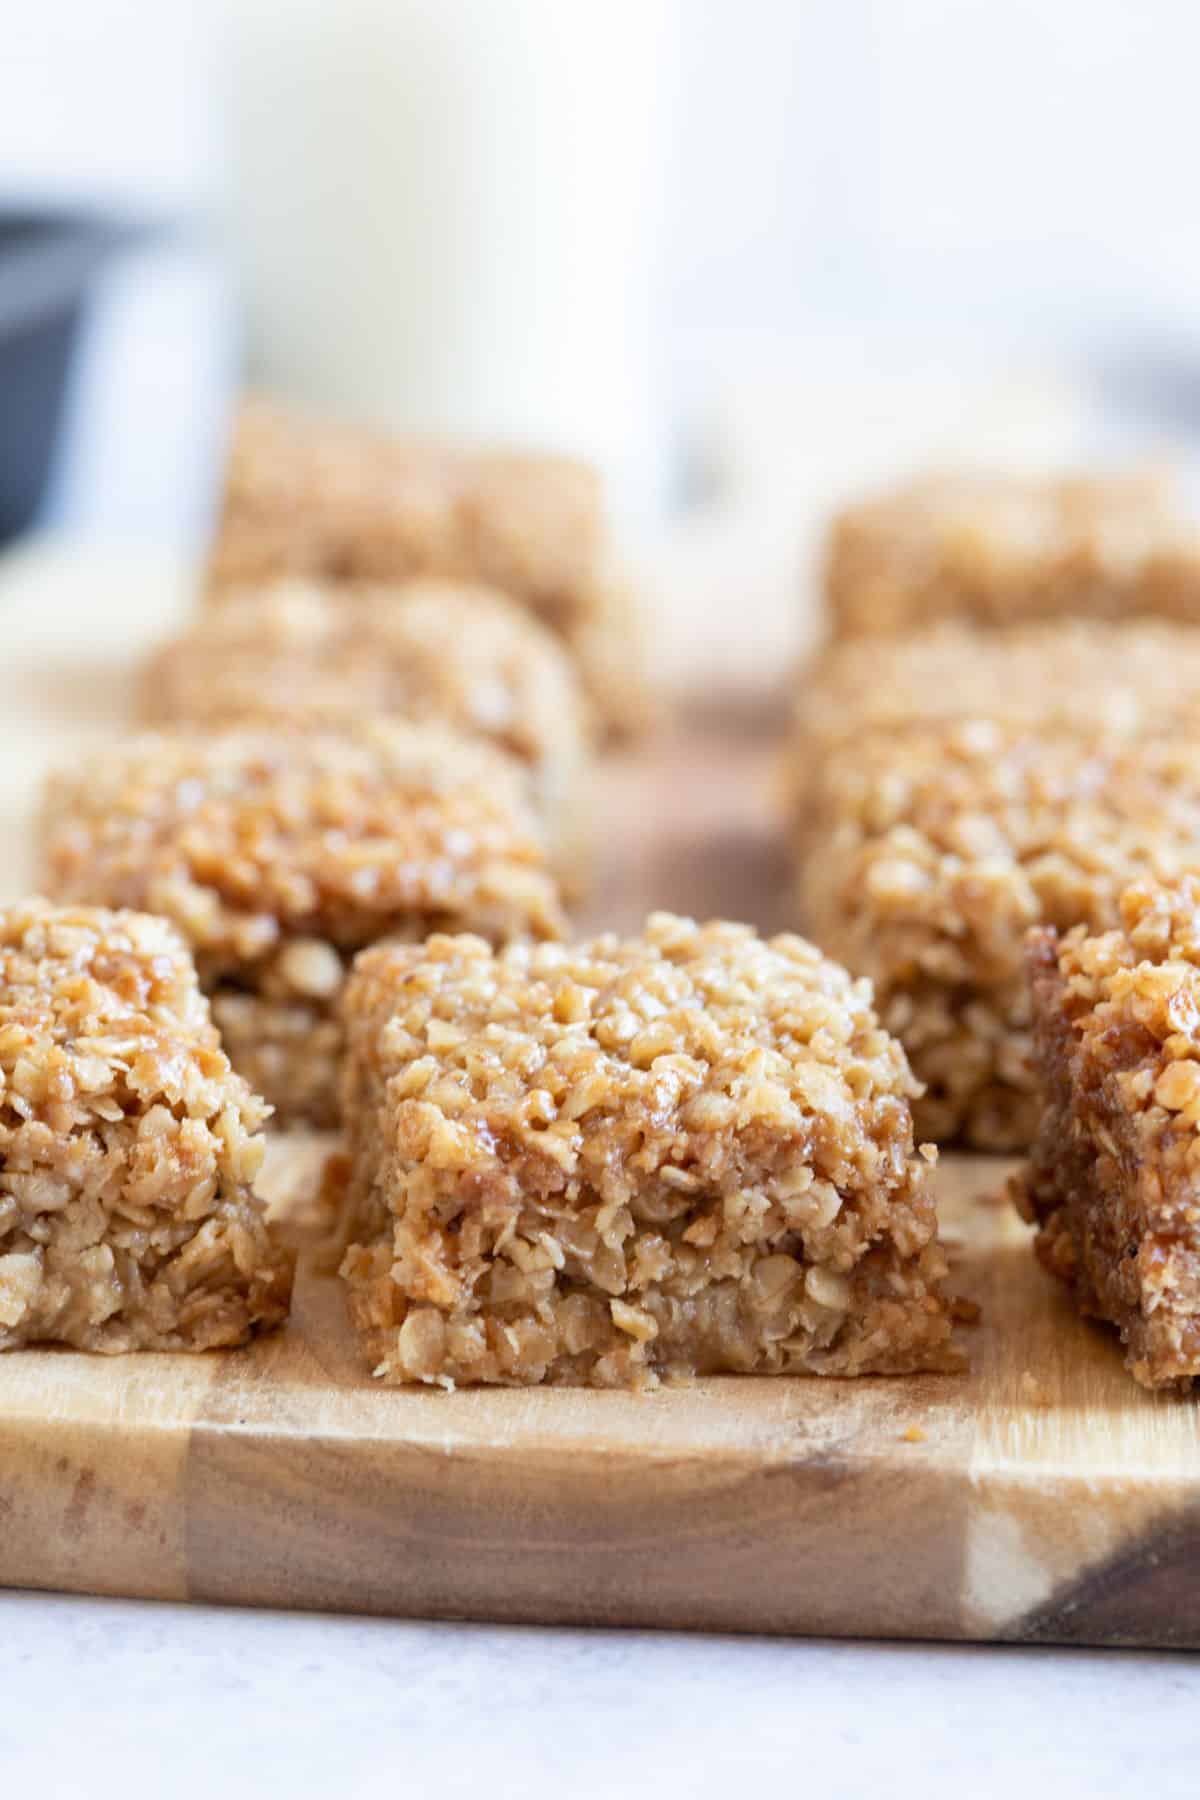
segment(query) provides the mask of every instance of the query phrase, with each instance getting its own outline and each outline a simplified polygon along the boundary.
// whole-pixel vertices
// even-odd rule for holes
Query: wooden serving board
[[[1003,1200],[1004,1162],[948,1157],[938,1175],[958,1288],[981,1305],[967,1376],[843,1381],[723,1378],[643,1397],[604,1392],[404,1392],[374,1387],[355,1354],[336,1280],[303,1260],[290,1327],[244,1351],[203,1357],[90,1358],[64,1351],[24,1352],[0,1359],[0,1583],[87,1592],[443,1617],[859,1635],[1200,1647],[1200,1401],[1147,1396],[1126,1377],[1114,1339],[1077,1319],[1031,1258],[1026,1231]],[[587,923],[633,924],[651,904],[746,917],[768,929],[788,922],[786,870],[771,820],[771,710],[766,699],[751,722],[715,712],[678,721],[637,757],[609,763],[596,787],[597,881]],[[126,590],[118,620],[72,577],[25,569],[0,580],[0,600],[22,608],[17,650],[0,673],[0,748],[5,770],[5,891],[30,883],[26,828],[44,762],[80,753],[121,721],[129,657],[181,602],[160,580]],[[299,1225],[324,1147],[318,1140],[277,1139],[267,1168],[273,1205]]]

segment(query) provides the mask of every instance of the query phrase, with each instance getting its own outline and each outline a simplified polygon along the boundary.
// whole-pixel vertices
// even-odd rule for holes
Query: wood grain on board
[[[240,1352],[193,1358],[150,1355],[111,1360],[46,1349],[0,1358],[0,1583],[102,1593],[434,1616],[808,1633],[1200,1646],[1200,1403],[1143,1393],[1128,1379],[1112,1335],[1078,1319],[1033,1262],[1025,1229],[1003,1201],[1005,1162],[946,1157],[937,1177],[959,1290],[981,1304],[966,1376],[850,1380],[722,1378],[646,1396],[587,1391],[430,1393],[378,1389],[360,1365],[335,1280],[304,1259],[289,1328]],[[769,930],[789,923],[786,865],[774,826],[771,713],[677,718],[650,747],[605,765],[593,800],[599,857],[587,924],[634,925],[650,905],[745,917]],[[0,680],[0,752],[6,760],[3,890],[31,884],[27,827],[42,769],[120,727],[131,659],[182,603],[148,582],[130,596],[119,627],[70,580],[41,608],[11,574],[0,598],[28,601],[28,628]],[[281,1215],[300,1219],[325,1147],[318,1140],[277,1138],[268,1159],[268,1190]]]

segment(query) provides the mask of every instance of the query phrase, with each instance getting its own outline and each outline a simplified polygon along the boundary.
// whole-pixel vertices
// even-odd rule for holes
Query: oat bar
[[[439,720],[505,749],[530,769],[534,801],[563,860],[574,867],[581,852],[586,725],[584,703],[561,641],[498,591],[430,578],[390,589],[366,588],[341,595],[328,583],[286,578],[230,597],[225,605],[205,611],[188,628],[153,654],[142,671],[139,708],[147,723],[216,725],[250,720],[339,727],[374,713],[416,720]]]
[[[207,590],[214,599],[285,574],[328,579],[341,585],[396,583],[421,575],[488,584],[506,592],[567,642],[601,725],[621,733],[642,726],[646,710],[639,613],[630,582],[616,566],[598,476],[587,465],[562,456],[456,448],[446,444],[393,442],[288,415],[261,401],[250,401],[240,410],[230,451],[222,516],[210,561]]]
[[[1175,885],[1137,884],[1124,893],[1116,926],[1097,936],[1081,925],[1060,939],[1049,929],[1033,934],[1029,950],[1037,1065],[1044,1107],[1029,1164],[1016,1189],[1023,1214],[1040,1225],[1037,1250],[1046,1267],[1071,1285],[1080,1309],[1119,1328],[1131,1374],[1146,1387],[1187,1386],[1200,1374],[1200,880],[1190,877]]]
[[[869,731],[827,753],[810,773],[798,824],[799,910],[803,927],[833,956],[872,981],[882,1023],[901,1038],[925,1093],[913,1106],[918,1135],[992,1151],[1024,1148],[1033,1136],[1038,1116],[1022,949],[1025,933],[1034,925],[1111,927],[1122,890],[1142,873],[1168,877],[1200,862],[1200,740],[1032,729],[977,719]]]
[[[150,733],[94,754],[87,764],[53,778],[47,792],[43,832],[45,884],[56,898],[141,907],[174,921],[192,948],[230,1058],[274,1105],[281,1120],[327,1125],[336,1121],[336,1073],[341,1044],[335,1002],[355,952],[384,937],[419,939],[445,927],[471,929],[492,940],[557,934],[562,924],[557,888],[545,865],[545,850],[529,811],[524,771],[500,751],[437,726],[373,720],[343,733],[244,729]]]
[[[1200,728],[1200,632],[1190,625],[1148,620],[1123,622],[1066,618],[1029,623],[984,636],[968,624],[949,621],[883,638],[858,637],[834,641],[803,671],[794,710],[794,769],[798,779],[830,747],[860,735],[865,729],[981,719],[1001,724],[1059,730],[1147,735]]]
[[[353,1317],[376,1375],[390,1382],[651,1385],[663,1376],[726,1371],[856,1374],[956,1367],[928,1163],[912,1147],[911,1077],[901,1047],[878,1026],[867,988],[793,935],[764,942],[744,925],[696,923],[661,913],[634,939],[603,936],[573,947],[519,945],[497,952],[475,936],[437,936],[422,947],[380,947],[360,957],[343,998],[348,1042],[343,1094],[350,1149],[349,1246],[342,1267]]]
[[[0,909],[0,1351],[49,1340],[92,1351],[201,1350],[243,1343],[255,1330],[280,1324],[289,1307],[290,1259],[271,1238],[253,1184],[263,1159],[265,1106],[229,1066],[183,941],[167,922],[135,912],[56,907],[35,899]]]
[[[1040,480],[991,475],[930,476],[846,508],[832,523],[824,583],[831,629],[837,636],[900,631],[945,617],[960,617],[980,626],[1001,626],[1053,615],[1109,616],[1148,615],[1193,622],[1200,620],[1200,534],[1177,511],[1170,484],[1154,473],[1139,472]]]

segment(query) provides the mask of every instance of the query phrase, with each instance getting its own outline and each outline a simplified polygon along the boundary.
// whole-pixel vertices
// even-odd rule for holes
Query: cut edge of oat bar
[[[1048,929],[1031,934],[1028,952],[1044,1110],[1028,1164],[1014,1182],[1014,1197],[1024,1217],[1038,1225],[1036,1248],[1043,1265],[1070,1288],[1079,1309],[1116,1327],[1124,1344],[1127,1367],[1142,1386],[1188,1389],[1200,1374],[1200,883],[1190,877],[1177,884],[1136,883],[1122,895],[1120,927],[1097,935],[1080,926],[1061,937]]]

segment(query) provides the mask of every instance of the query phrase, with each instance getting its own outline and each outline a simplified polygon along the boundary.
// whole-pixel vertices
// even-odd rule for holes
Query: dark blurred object
[[[81,215],[0,208],[0,542],[12,537],[33,522],[50,476],[74,346],[90,282],[112,253],[140,238],[142,230],[128,223]]]

